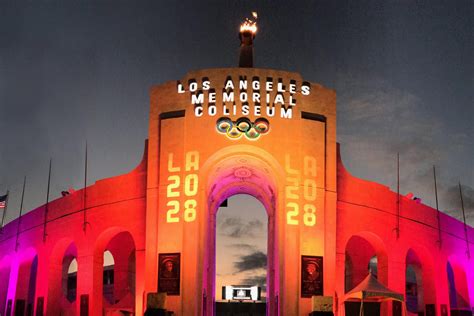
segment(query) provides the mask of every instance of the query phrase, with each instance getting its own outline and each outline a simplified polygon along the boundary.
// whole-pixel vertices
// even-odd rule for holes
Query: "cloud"
[[[443,193],[443,201],[447,207],[446,213],[462,221],[462,212],[459,187],[458,185],[453,185],[446,188]],[[474,189],[471,187],[466,185],[462,185],[462,190],[464,207],[466,215],[466,222],[470,223],[474,222]]]
[[[338,140],[341,144],[342,159],[346,167],[354,176],[373,181],[389,186],[392,190],[396,190],[397,178],[397,152],[400,153],[400,187],[402,195],[411,192],[422,198],[424,204],[435,207],[435,198],[432,166],[436,164],[440,210],[459,209],[454,213],[460,214],[459,192],[450,187],[460,179],[466,184],[465,201],[466,215],[470,224],[474,224],[474,210],[469,205],[471,197],[468,187],[474,185],[468,157],[472,157],[474,144],[468,132],[458,132],[434,111],[433,107],[411,90],[403,89],[386,79],[373,77],[369,78],[358,75],[342,74],[336,85],[338,92]]]
[[[244,243],[239,243],[237,244],[230,244],[229,247],[236,249],[245,251],[249,251],[254,252],[256,249],[256,247],[252,245]]]
[[[255,285],[262,287],[262,288],[265,292],[266,286],[266,275],[264,274],[262,275],[257,275],[246,277],[241,280],[241,284],[246,285],[256,286]]]
[[[408,91],[403,90],[396,87],[386,80],[374,78],[370,79],[364,78],[363,80],[345,79],[340,82],[342,92],[338,101],[339,106],[338,117],[339,128],[338,135],[340,140],[346,145],[352,145],[363,149],[374,148],[378,150],[377,154],[386,155],[393,158],[393,153],[402,152],[406,161],[434,160],[440,156],[441,152],[436,145],[437,136],[443,128],[441,121],[431,112],[425,109],[419,97]],[[365,153],[368,157],[370,153],[364,150],[358,154]]]
[[[439,210],[461,221],[463,220],[462,215],[459,187],[457,184],[452,184],[452,179],[446,180],[446,174],[444,179],[439,175],[443,176],[443,171],[436,167]],[[410,183],[415,184],[411,191],[416,196],[422,198],[422,203],[435,208],[436,206],[433,167],[418,170],[405,177],[405,183]],[[472,226],[474,223],[474,189],[470,186],[466,185],[462,185],[463,198],[467,224]]]
[[[266,268],[267,256],[266,254],[260,251],[256,251],[248,255],[242,256],[240,259],[240,261],[234,262],[234,266],[238,272],[248,271],[262,268]]]
[[[413,162],[432,161],[438,159],[441,154],[434,142],[437,131],[442,130],[440,121],[433,115],[423,110],[420,99],[412,93],[399,89],[382,79],[366,79],[362,80],[350,79],[345,79],[340,82],[342,92],[339,96],[338,139],[341,143],[343,148],[347,148],[352,158],[361,164],[358,169],[367,174],[382,174],[388,170],[395,170],[393,165],[396,160],[396,153],[400,152],[404,162]]]
[[[233,238],[250,237],[255,237],[256,232],[260,231],[263,227],[263,222],[257,219],[248,221],[244,221],[243,219],[236,217],[226,217],[218,224],[219,226],[220,234],[226,236]]]

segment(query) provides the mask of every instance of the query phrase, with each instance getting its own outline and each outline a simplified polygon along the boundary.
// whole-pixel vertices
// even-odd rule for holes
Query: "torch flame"
[[[254,34],[257,32],[257,27],[256,22],[254,22],[248,19],[246,19],[240,26],[240,32],[244,32],[249,31]]]
[[[240,26],[240,32],[250,32],[254,34],[257,32],[257,21],[256,23],[257,17],[258,17],[257,12],[253,11],[252,14],[253,18],[254,16],[255,21],[251,20],[252,19],[246,18],[245,20]]]

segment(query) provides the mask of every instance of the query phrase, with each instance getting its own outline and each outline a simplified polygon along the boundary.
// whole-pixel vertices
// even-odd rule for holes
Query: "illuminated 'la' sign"
[[[167,204],[168,208],[166,218],[167,223],[178,223],[182,219],[186,222],[193,222],[196,218],[197,200],[194,198],[198,192],[199,180],[197,173],[199,169],[199,153],[196,151],[190,151],[185,154],[184,176],[180,176],[181,166],[175,166],[173,159],[174,156],[171,152],[168,157],[168,171],[170,174],[167,179],[168,180],[167,189]],[[184,183],[184,202],[181,206],[180,200],[183,181]],[[184,206],[184,210],[181,212],[183,206]]]

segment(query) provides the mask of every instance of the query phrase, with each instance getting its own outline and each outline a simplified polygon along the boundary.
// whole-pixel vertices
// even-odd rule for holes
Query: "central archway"
[[[214,315],[215,302],[216,248],[216,217],[217,211],[222,202],[232,196],[239,194],[246,194],[254,197],[263,204],[268,216],[267,267],[267,315],[278,315],[278,262],[278,252],[277,211],[278,179],[282,173],[278,164],[267,152],[252,146],[232,146],[217,153],[207,161],[203,169],[208,176],[206,190],[208,212],[207,229],[203,229],[207,234],[206,239],[203,278],[203,286],[205,290],[204,299],[204,315]]]
[[[265,315],[266,308],[267,259],[268,238],[267,234],[268,220],[268,215],[262,204],[251,195],[239,194],[230,197],[219,209],[217,213],[216,230],[216,289],[215,293],[217,315],[226,315],[232,313],[241,313],[246,312],[261,316]]]

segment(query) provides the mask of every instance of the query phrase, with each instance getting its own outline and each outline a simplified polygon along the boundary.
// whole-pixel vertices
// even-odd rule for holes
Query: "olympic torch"
[[[253,20],[246,18],[244,22],[240,26],[239,36],[240,42],[240,50],[239,63],[239,67],[249,68],[253,68],[253,41],[255,37],[257,30],[257,25],[256,21],[257,17],[257,12],[252,12],[253,18],[256,20]]]

